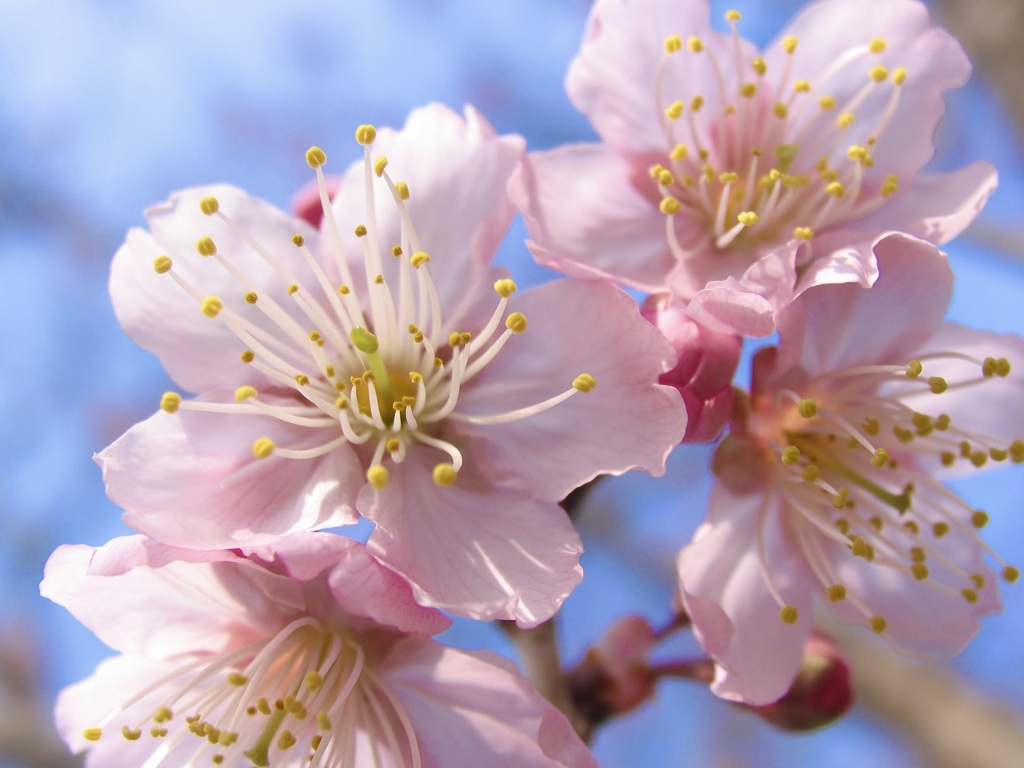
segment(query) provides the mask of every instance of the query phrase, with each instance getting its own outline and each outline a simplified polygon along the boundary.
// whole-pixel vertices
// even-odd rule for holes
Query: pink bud
[[[780,699],[773,704],[749,708],[774,725],[786,731],[807,731],[832,723],[848,711],[853,701],[853,695],[848,666],[841,656],[839,649],[831,639],[815,631],[805,644],[802,666],[789,691]]]
[[[659,383],[674,387],[682,394],[689,418],[683,442],[706,442],[715,438],[731,417],[734,400],[732,382],[738,362],[742,339],[738,336],[708,329],[688,316],[682,308],[667,306],[665,296],[650,296],[642,308],[642,315],[661,332],[677,351],[676,366],[659,378]]]
[[[611,716],[629,712],[652,696],[656,680],[647,663],[647,658],[657,639],[655,631],[643,616],[631,615],[618,620],[605,633],[596,644],[589,648],[583,660],[566,674],[576,708],[595,725]]]

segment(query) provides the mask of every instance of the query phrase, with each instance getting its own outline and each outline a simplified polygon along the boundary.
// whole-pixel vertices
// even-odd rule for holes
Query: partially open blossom
[[[89,768],[177,768],[188,765],[291,768],[355,766],[437,768],[454,765],[597,766],[564,717],[534,691],[510,662],[490,653],[455,651],[428,639],[451,623],[440,612],[417,604],[407,583],[368,554],[362,545],[337,535],[311,533],[288,538],[243,557],[239,552],[182,550],[139,537],[117,539],[100,548],[65,545],[50,558],[41,591],[67,609],[122,655],[103,662],[93,676],[62,691],[57,702],[57,723],[62,736],[76,752],[87,750]]]
[[[657,679],[649,665],[649,656],[658,639],[657,633],[645,617],[637,615],[629,615],[618,620],[602,634],[597,643],[590,647],[581,661],[567,672],[567,679],[576,709],[592,723],[597,724],[611,716],[626,714],[654,695]]]
[[[360,513],[377,524],[369,548],[412,582],[420,602],[481,619],[507,618],[530,626],[550,617],[581,578],[579,538],[557,501],[596,476],[641,466],[658,473],[685,429],[685,411],[676,392],[655,382],[672,361],[672,349],[641,316],[633,300],[610,285],[561,280],[523,292],[491,260],[514,212],[505,188],[524,151],[520,137],[499,137],[472,108],[463,117],[435,104],[414,112],[402,132],[362,126],[355,133],[365,155],[341,179],[330,200],[322,149],[309,149],[325,215],[319,230],[229,186],[189,189],[147,212],[149,231],[133,230],[113,261],[111,291],[117,316],[132,339],[158,355],[172,378],[195,399],[167,392],[156,415],[136,426],[98,456],[110,496],[127,511],[128,524],[160,541],[195,548],[226,548],[267,543],[282,535],[354,522]]]
[[[665,305],[666,296],[650,296],[642,308],[642,315],[660,330],[676,351],[677,364],[659,378],[660,383],[674,387],[679,391],[687,410],[687,424],[684,442],[692,443],[712,441],[722,430],[732,415],[734,399],[733,378],[739,361],[742,339],[734,334],[713,330],[694,320],[680,307]]]
[[[964,84],[971,66],[956,40],[931,26],[926,7],[913,0],[824,0],[807,6],[763,52],[742,38],[740,13],[727,12],[728,34],[712,29],[703,0],[596,0],[580,52],[569,69],[566,88],[575,105],[588,116],[603,143],[571,145],[530,155],[513,183],[513,196],[525,214],[536,259],[569,274],[606,276],[645,291],[670,291],[705,325],[750,336],[770,335],[780,311],[798,294],[817,284],[853,282],[869,287],[878,276],[872,246],[883,233],[899,229],[940,245],[968,225],[995,185],[995,170],[981,162],[947,174],[921,174],[933,151],[931,138],[944,110],[941,92]]]
[[[1017,581],[1019,570],[1004,563],[978,536],[989,517],[939,482],[944,474],[1024,462],[1024,379],[1011,367],[1024,363],[1024,339],[973,330],[941,321],[952,291],[952,274],[943,255],[931,244],[903,235],[890,235],[877,243],[881,277],[871,290],[854,285],[820,286],[807,291],[780,319],[780,346],[760,350],[754,359],[751,394],[712,460],[716,476],[707,518],[678,559],[681,594],[699,639],[718,665],[713,689],[721,696],[757,705],[775,701],[788,689],[799,668],[813,619],[812,602],[815,594],[842,620],[866,625],[906,653],[943,658],[959,652],[977,630],[979,617],[998,609],[997,581]]]

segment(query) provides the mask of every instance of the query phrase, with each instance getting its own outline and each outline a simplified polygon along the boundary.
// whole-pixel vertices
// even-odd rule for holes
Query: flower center
[[[188,663],[153,682],[105,717],[97,727],[86,729],[83,736],[90,741],[100,740],[109,726],[123,720],[120,733],[131,742],[148,736],[161,742],[142,768],[159,768],[173,756],[177,766],[188,753],[187,763],[235,764],[247,759],[260,768],[294,762],[299,751],[311,767],[351,764],[358,730],[369,731],[371,738],[381,738],[400,763],[420,766],[420,754],[415,734],[402,707],[367,665],[363,648],[350,637],[311,618],[299,618],[273,637]]]
[[[841,52],[813,81],[793,78],[793,57],[798,45],[797,37],[786,37],[781,44],[787,56],[781,71],[772,72],[763,57],[748,58],[736,27],[741,14],[731,10],[726,14],[734,41],[732,61],[723,61],[697,37],[668,36],[655,82],[655,100],[669,144],[666,160],[651,167],[651,176],[658,187],[671,250],[679,260],[732,247],[753,248],[779,245],[793,238],[809,242],[816,232],[874,211],[899,188],[897,175],[874,172],[872,153],[895,113],[907,72],[901,67],[891,70],[869,59],[886,52],[886,41],[877,38]],[[828,92],[836,77],[857,66],[864,69],[864,85],[842,102]],[[692,89],[701,80],[686,73],[687,57],[707,57],[714,74],[714,91],[702,94]],[[683,232],[672,219],[678,213],[681,220],[699,222],[698,228]],[[667,81],[677,65],[685,71],[671,87]],[[875,116],[859,122],[859,115]]]
[[[1000,565],[1005,581],[1018,581],[1019,569],[1004,563],[980,538],[977,531],[986,525],[989,515],[970,506],[914,464],[937,459],[942,465],[967,464],[978,469],[990,461],[1024,463],[1024,441],[1017,439],[1007,444],[972,430],[930,407],[946,393],[978,386],[1011,373],[1007,359],[978,359],[960,352],[933,353],[902,365],[867,365],[844,368],[820,376],[806,387],[807,397],[785,389],[754,403],[748,426],[748,440],[757,446],[773,468],[773,490],[782,500],[785,527],[831,601],[850,600],[877,633],[885,632],[886,618],[841,580],[836,568],[836,544],[875,566],[900,572],[935,589],[960,596],[969,603],[977,603],[986,580],[984,574],[964,569],[964,559],[951,556],[952,548],[939,545],[948,535],[964,539],[962,553],[985,551]],[[758,541],[763,579],[781,608],[780,617],[789,624],[797,621],[796,609],[787,603],[773,581],[765,554],[764,525],[768,505],[763,506]],[[944,375],[927,375],[932,367]]]
[[[236,389],[235,403],[185,402],[176,392],[165,393],[160,407],[172,413],[181,408],[216,412],[270,415],[293,426],[325,431],[328,437],[316,447],[299,450],[276,445],[270,437],[260,437],[252,446],[256,458],[314,459],[347,444],[356,446],[367,463],[366,480],[378,490],[388,484],[388,465],[400,464],[414,445],[427,446],[444,455],[434,470],[434,480],[443,487],[453,484],[463,463],[462,451],[444,435],[445,420],[495,425],[535,415],[596,384],[591,376],[582,373],[564,390],[543,401],[523,408],[476,417],[457,411],[460,391],[493,360],[512,336],[525,332],[528,320],[519,311],[505,315],[510,297],[518,290],[513,280],[499,279],[493,286],[499,300],[489,320],[477,329],[454,329],[447,326],[429,267],[431,256],[423,250],[406,205],[410,195],[407,184],[391,180],[386,156],[370,157],[377,130],[364,124],[355,133],[364,150],[365,223],[357,226],[354,233],[362,245],[364,274],[357,283],[343,250],[322,167],[327,158],[317,146],[307,152],[306,161],[316,171],[324,217],[324,237],[342,284],[334,286],[301,235],[294,235],[289,246],[300,250],[306,270],[298,276],[274,255],[275,244],[262,244],[230,218],[213,196],[199,201],[202,212],[220,221],[279,274],[295,307],[290,309],[260,289],[244,270],[221,255],[211,237],[202,237],[197,244],[199,255],[215,260],[237,280],[245,294],[241,312],[229,307],[217,296],[208,296],[175,271],[172,259],[165,255],[154,260],[155,271],[168,275],[198,302],[205,316],[224,323],[247,347],[240,358],[274,383],[266,394],[247,384]],[[401,242],[383,248],[377,227],[373,185],[385,183],[401,223]],[[394,268],[383,269],[386,258],[397,262]],[[252,318],[249,312],[262,312],[262,317]]]

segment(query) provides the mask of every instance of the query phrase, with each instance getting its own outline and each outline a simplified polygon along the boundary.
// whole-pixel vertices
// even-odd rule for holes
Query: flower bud
[[[796,678],[787,693],[773,704],[749,708],[772,724],[786,731],[807,731],[830,724],[846,713],[854,701],[848,667],[835,643],[825,635],[814,632],[805,644],[803,662]]]

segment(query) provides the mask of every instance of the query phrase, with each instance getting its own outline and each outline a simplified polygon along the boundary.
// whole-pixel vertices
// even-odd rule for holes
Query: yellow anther
[[[326,161],[326,156],[324,152],[320,147],[312,146],[306,151],[305,158],[308,165],[312,168],[316,169],[324,165]]]
[[[898,67],[893,71],[892,81],[895,85],[900,86],[905,82],[907,74],[907,70],[903,67]]]
[[[343,296],[350,294],[350,288],[346,285],[341,285],[338,289],[338,293]]]
[[[877,55],[885,51],[886,49],[886,41],[881,38],[875,38],[870,41],[869,48],[870,52]]]
[[[681,37],[677,35],[673,35],[666,38],[664,45],[665,51],[666,53],[671,54],[675,53],[681,50],[683,44]]]
[[[889,460],[889,456],[888,451],[884,448],[877,448],[874,452],[873,456],[870,462],[875,468],[881,468],[887,464]]]
[[[261,437],[253,441],[252,450],[254,456],[258,459],[264,459],[270,456],[274,451],[276,446],[273,440],[268,437]]]
[[[304,682],[306,689],[311,692],[318,690],[322,685],[324,681],[322,676],[314,670],[309,672],[305,675]]]
[[[101,739],[102,735],[102,728],[97,728],[87,728],[83,730],[83,736],[86,740],[91,741],[97,741]]]
[[[299,234],[294,234],[291,239],[292,243],[297,247],[302,247],[304,244],[304,237]]]
[[[922,581],[929,577],[930,572],[927,566],[922,563],[914,563],[910,568],[911,573],[916,580]]]
[[[296,737],[292,734],[290,730],[285,729],[278,738],[277,745],[279,749],[286,750],[298,743]]]
[[[251,350],[245,350],[240,353],[240,359],[243,363],[247,364],[252,362],[255,358],[255,353]]]
[[[741,15],[739,11],[735,10],[728,10],[725,15],[726,20],[730,22],[736,22],[741,19]]]
[[[201,199],[199,204],[201,212],[208,216],[216,214],[219,209],[219,204],[215,196],[208,196]]]
[[[935,394],[943,394],[948,388],[947,381],[942,377],[936,376],[928,377],[929,390]]]
[[[652,166],[649,172],[652,179],[657,179],[661,176],[659,175],[666,170],[662,164],[656,164]]]
[[[201,304],[201,310],[204,315],[209,318],[216,318],[223,308],[223,304],[219,298],[215,296],[209,296],[204,298]]]
[[[983,575],[979,573],[972,573],[970,576],[971,581],[972,581],[977,589],[982,589],[985,585],[985,579]]]
[[[388,160],[387,157],[382,155],[375,160],[373,164],[373,171],[377,177],[381,177],[388,164]]]
[[[873,631],[878,634],[881,634],[885,632],[887,626],[887,622],[885,618],[880,616],[873,616],[870,621],[870,626]]]
[[[521,312],[516,312],[509,315],[506,319],[505,323],[506,327],[514,333],[517,334],[524,332],[527,326],[527,319]]]
[[[216,252],[216,246],[213,240],[209,237],[203,237],[198,240],[196,244],[196,249],[198,253],[204,257],[214,255]]]
[[[341,410],[347,407],[349,403],[348,398],[343,395],[341,395],[335,399],[335,407]]]
[[[749,98],[753,97],[756,93],[757,89],[755,83],[744,83],[740,88],[740,95],[745,98]]]
[[[696,113],[700,111],[704,103],[704,98],[698,95],[692,98],[690,107],[691,111]]]
[[[816,401],[809,398],[801,399],[798,405],[798,411],[801,416],[806,419],[809,419],[813,417],[817,414],[818,408]]]
[[[826,185],[825,190],[826,193],[837,198],[842,198],[845,194],[845,188],[843,184],[837,181],[835,181]]]
[[[366,236],[368,231],[365,225],[360,224],[355,227],[353,231],[355,236],[359,238]]]
[[[773,113],[777,118],[783,119],[788,116],[788,108],[785,104],[781,103],[776,103],[773,108]]]
[[[298,284],[290,284],[287,288],[287,294],[290,296],[300,291]]]
[[[738,214],[737,217],[737,221],[747,227],[749,227],[757,223],[758,217],[756,213],[752,211],[746,211]]]
[[[664,214],[669,216],[674,215],[681,210],[681,203],[676,199],[672,197],[664,197],[659,204],[659,210]]]
[[[884,525],[883,520],[878,516],[873,516],[868,519],[868,524],[874,529],[879,532],[883,531]]]
[[[397,192],[400,199],[404,200],[408,200],[410,196],[409,188],[407,183],[403,181],[400,181],[395,184],[396,193]]]
[[[966,588],[961,591],[961,595],[968,603],[973,604],[977,603],[979,598],[977,591],[973,589]]]
[[[677,161],[683,160],[687,157],[688,151],[687,145],[683,144],[677,144],[672,150],[669,155],[670,159]]]
[[[993,448],[989,448],[989,455],[993,461],[999,462],[1006,461],[1009,457],[1009,451],[1004,449]]]
[[[173,265],[172,259],[166,255],[162,255],[154,259],[153,266],[155,271],[159,274],[164,274],[170,271]]]
[[[831,110],[835,108],[837,103],[834,97],[830,96],[822,96],[819,100],[819,106],[824,110]]]
[[[670,106],[665,109],[665,113],[668,118],[674,120],[678,119],[682,115],[684,108],[682,101],[675,101]]]
[[[811,228],[807,227],[798,227],[794,229],[793,236],[794,238],[804,240],[811,240],[813,237],[813,232]]]
[[[833,497],[832,502],[833,507],[837,509],[841,509],[846,506],[848,502],[849,490],[846,486],[841,486]]]
[[[983,450],[977,450],[972,452],[969,459],[973,466],[979,468],[985,465],[988,459],[988,453]]]
[[[1008,448],[1011,460],[1015,463],[1020,463],[1024,462],[1024,441],[1017,439],[1010,444]]]
[[[880,189],[880,193],[883,198],[887,197],[897,192],[899,187],[898,177],[893,174],[889,174],[884,179]]]
[[[868,550],[868,546],[861,537],[855,535],[851,537],[851,541],[850,548],[853,555],[857,557],[866,557]]]
[[[122,728],[122,734],[124,738],[130,741],[135,741],[139,739],[142,734],[141,730],[134,730],[130,729],[126,724]]]
[[[846,112],[841,114],[836,123],[839,128],[845,130],[855,121],[855,117],[851,112]]]
[[[781,461],[788,466],[793,466],[798,462],[800,455],[800,451],[798,447],[794,445],[789,445],[781,452]]]
[[[923,370],[923,365],[918,359],[910,359],[907,364],[907,369],[905,373],[906,377],[912,379],[917,378]]]
[[[926,553],[922,547],[912,547],[909,551],[910,558],[914,562],[924,562],[926,559]]]
[[[507,298],[517,291],[517,285],[512,279],[500,279],[494,283],[494,291],[504,298]]]
[[[869,75],[870,79],[877,83],[880,83],[887,79],[889,75],[888,69],[882,65],[876,65],[869,70]]]
[[[724,172],[719,175],[719,180],[722,184],[735,183],[739,181],[739,175],[735,172]]]
[[[870,158],[867,148],[860,145],[853,145],[848,148],[847,155],[851,161],[857,161],[866,166]]]
[[[817,464],[812,464],[807,465],[803,470],[801,474],[802,479],[807,482],[813,483],[820,479],[821,471]]]
[[[845,585],[837,584],[828,587],[827,591],[827,595],[830,601],[835,602],[839,602],[846,598],[846,590]]]
[[[394,245],[391,249],[392,255],[397,257],[402,255],[403,251],[400,245]]]
[[[181,395],[175,392],[168,391],[163,394],[160,401],[160,409],[168,413],[176,413],[182,401]]]
[[[1009,583],[1014,583],[1018,581],[1020,577],[1020,572],[1015,566],[1005,566],[1002,572],[1003,579]]]
[[[258,294],[253,291],[249,291],[243,297],[247,304],[256,304],[258,301]]]
[[[839,531],[845,535],[850,531],[850,525],[848,521],[844,519],[839,519],[835,521],[835,526]]]
[[[376,140],[376,130],[374,126],[369,124],[362,124],[364,125],[359,125],[355,131],[355,137],[358,143],[362,145],[370,145]]]
[[[989,522],[989,516],[984,511],[976,510],[971,517],[971,524],[976,528],[981,529]]]
[[[781,609],[779,617],[785,624],[794,624],[798,621],[799,615],[798,611],[794,606],[788,605]]]
[[[794,82],[793,87],[796,92],[805,93],[811,91],[811,85],[809,81],[802,79]]]
[[[245,385],[237,388],[234,396],[236,403],[241,403],[248,399],[257,397],[258,391],[253,386]]]
[[[690,51],[694,53],[698,53],[702,51],[704,47],[703,42],[700,38],[695,36],[691,36],[688,40],[688,47]]]
[[[159,706],[153,716],[153,721],[159,724],[170,721],[174,717],[172,712],[167,706]]]
[[[410,258],[410,263],[414,268],[418,268],[422,265],[430,261],[430,257],[427,252],[420,251],[413,254]]]
[[[592,391],[596,386],[596,381],[591,374],[583,373],[574,378],[572,385],[575,390],[586,393]]]
[[[443,463],[435,466],[433,470],[433,479],[436,485],[443,487],[450,487],[456,482],[457,476],[457,472],[452,464],[448,463]]]
[[[401,441],[397,438],[391,438],[386,441],[385,445],[385,449],[390,453],[394,453],[401,448]]]
[[[233,686],[242,686],[248,683],[249,678],[243,674],[236,671],[232,671],[227,676],[227,682]]]
[[[757,57],[751,63],[754,70],[759,76],[763,76],[767,70],[767,66],[765,61],[762,57]]]
[[[367,481],[377,490],[381,490],[387,485],[389,478],[389,473],[387,469],[380,465],[374,465],[369,468],[366,473]]]
[[[308,376],[300,373],[295,375],[294,378],[295,381],[298,386],[307,386],[310,380]]]
[[[782,41],[782,47],[787,54],[792,54],[796,50],[798,43],[798,38],[794,36],[787,36]]]

